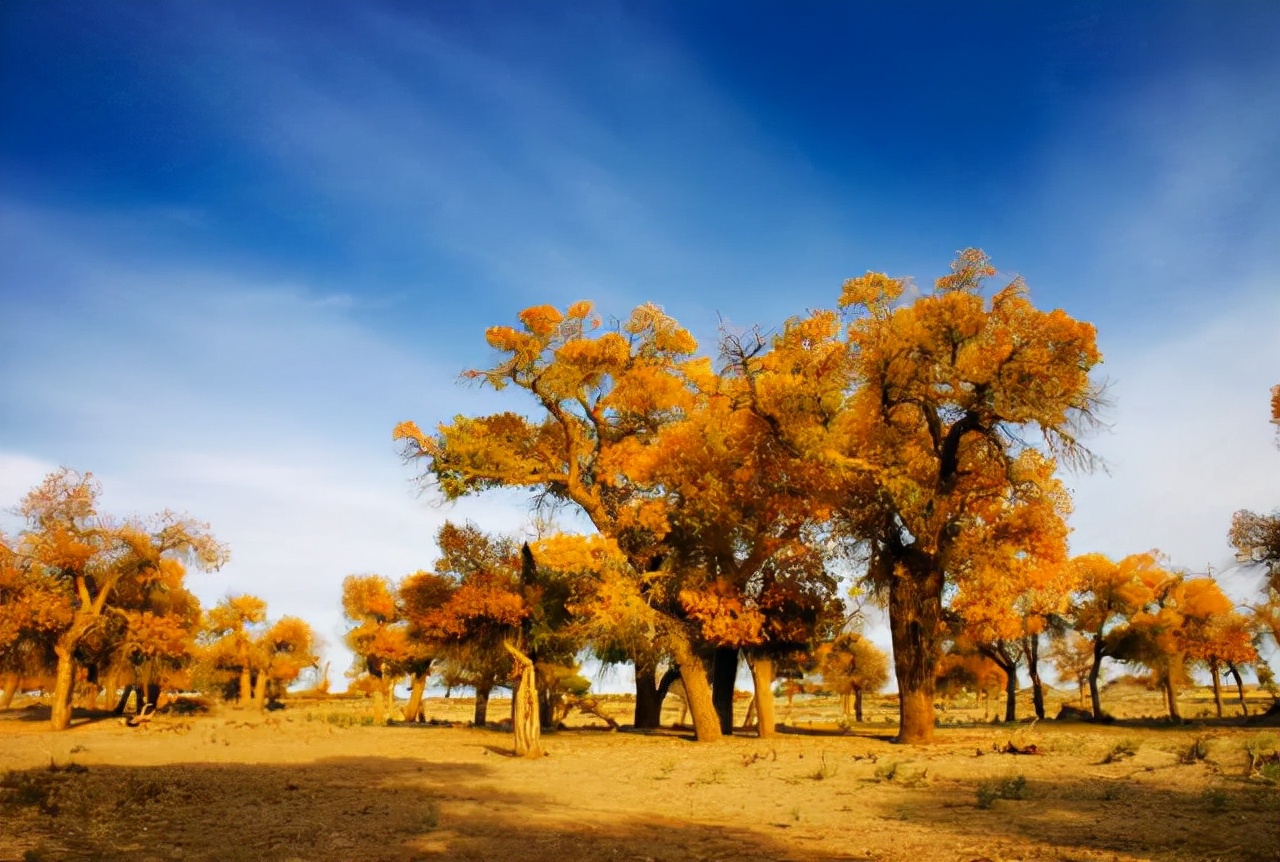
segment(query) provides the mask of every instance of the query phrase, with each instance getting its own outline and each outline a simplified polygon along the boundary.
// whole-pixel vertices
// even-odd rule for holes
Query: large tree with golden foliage
[[[1035,545],[1056,516],[1060,489],[1053,477],[1057,459],[1088,463],[1076,435],[1095,416],[1100,392],[1088,375],[1100,361],[1093,327],[1058,310],[1045,312],[1032,305],[1025,285],[1017,279],[990,297],[984,297],[984,282],[995,273],[984,253],[971,249],[960,254],[948,275],[937,280],[932,291],[906,302],[907,281],[872,273],[845,282],[839,305],[848,316],[843,326],[838,312],[821,311],[787,322],[768,353],[740,362],[752,382],[754,407],[789,447],[826,467],[810,493],[831,501],[839,525],[868,552],[870,581],[888,605],[900,702],[899,741],[918,744],[932,740],[935,668],[944,634],[943,595],[948,581],[972,565],[981,545],[974,536],[1001,535]]]
[[[28,523],[17,548],[37,577],[45,580],[70,605],[71,615],[54,631],[53,646],[56,662],[51,723],[54,730],[66,729],[71,717],[71,697],[81,648],[106,624],[139,610],[126,596],[169,591],[181,587],[187,564],[214,569],[226,561],[226,550],[207,533],[208,527],[166,512],[148,521],[116,521],[98,514],[97,501],[101,489],[91,476],[64,469],[50,475],[24,498],[19,508]]]
[[[427,436],[412,421],[396,426],[394,437],[405,442],[407,457],[425,461],[425,475],[450,498],[498,487],[528,487],[544,501],[576,506],[617,550],[625,564],[607,589],[627,593],[641,626],[669,650],[680,667],[699,739],[717,739],[721,734],[695,632],[679,608],[680,575],[669,545],[671,500],[667,494],[635,481],[635,459],[648,456],[648,442],[665,426],[689,416],[700,384],[714,376],[708,361],[692,358],[697,345],[691,335],[655,306],[638,307],[620,328],[602,332],[590,303],[580,301],[563,313],[546,305],[522,311],[519,327],[494,326],[487,331],[487,340],[504,358],[494,368],[469,374],[499,390],[512,386],[532,396],[536,414],[501,413],[476,419],[461,416]],[[659,650],[636,652],[637,710],[657,703],[656,669]]]

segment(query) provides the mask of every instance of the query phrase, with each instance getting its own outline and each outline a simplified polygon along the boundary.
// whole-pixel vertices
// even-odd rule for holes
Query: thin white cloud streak
[[[395,578],[433,563],[435,532],[446,517],[475,520],[491,530],[519,531],[529,519],[520,500],[501,496],[444,506],[414,492],[411,469],[401,465],[389,435],[396,422],[413,417],[426,427],[454,413],[483,410],[485,395],[455,385],[457,371],[381,340],[356,322],[342,304],[311,296],[303,288],[256,284],[230,273],[195,272],[172,264],[132,264],[74,249],[67,232],[53,234],[26,240],[46,243],[44,255],[80,255],[74,283],[62,286],[69,300],[56,307],[40,306],[38,285],[18,280],[4,299],[23,319],[0,353],[6,384],[0,403],[7,418],[0,442],[0,506],[11,507],[56,464],[91,471],[103,482],[102,510],[125,517],[173,509],[210,523],[214,534],[231,548],[232,561],[218,574],[192,574],[191,587],[208,606],[228,593],[251,592],[267,599],[272,615],[302,615],[328,640],[336,671],[346,670],[339,599],[342,577],[375,571]],[[3,526],[12,534],[21,526],[10,515]]]
[[[1256,598],[1257,577],[1235,568],[1226,536],[1232,512],[1245,508],[1266,512],[1280,504],[1280,452],[1275,445],[1275,426],[1269,423],[1269,388],[1280,381],[1280,295],[1260,280],[1241,302],[1228,307],[1210,307],[1195,328],[1144,344],[1125,344],[1121,338],[1101,338],[1113,406],[1108,415],[1112,431],[1100,433],[1089,442],[1108,464],[1111,472],[1067,478],[1075,490],[1073,553],[1100,551],[1116,557],[1156,548],[1166,554],[1172,564],[1198,573],[1213,569],[1237,599]]]

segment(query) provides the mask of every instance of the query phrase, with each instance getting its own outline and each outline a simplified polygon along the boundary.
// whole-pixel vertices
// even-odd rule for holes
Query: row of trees
[[[718,362],[698,354],[693,336],[655,306],[640,306],[627,320],[605,327],[590,303],[526,309],[518,327],[491,327],[486,338],[502,359],[468,377],[524,397],[507,413],[453,419],[428,434],[409,421],[394,429],[408,459],[423,465],[422,480],[451,499],[499,488],[527,488],[538,511],[568,508],[591,522],[594,534],[548,536],[531,547],[535,575],[524,577],[524,607],[484,637],[524,656],[538,647],[529,633],[541,571],[566,590],[566,608],[599,656],[632,662],[636,673],[636,726],[654,726],[669,668],[682,678],[698,739],[715,739],[731,726],[732,686],[739,656],[746,655],[755,681],[763,734],[772,729],[770,690],[776,667],[839,637],[847,622],[838,572],[851,572],[888,609],[900,706],[899,740],[918,744],[932,739],[937,676],[945,649],[974,650],[1006,669],[1013,686],[1019,664],[1029,669],[1037,690],[1040,637],[1075,613],[1079,633],[1096,652],[1091,678],[1103,657],[1146,655],[1175,686],[1178,666],[1205,649],[1176,632],[1193,620],[1216,638],[1226,609],[1209,581],[1173,575],[1148,556],[1113,563],[1097,556],[1067,560],[1069,497],[1057,475],[1060,462],[1088,468],[1093,460],[1078,438],[1095,420],[1102,394],[1089,375],[1100,360],[1093,327],[1061,312],[1035,309],[1020,279],[991,294],[983,286],[995,271],[983,253],[968,249],[930,291],[917,296],[908,282],[873,273],[845,282],[836,311],[819,311],[787,321],[771,339],[756,331],[722,337]],[[1133,594],[1121,611],[1087,610],[1108,591]],[[1244,656],[1205,652],[1210,668],[1239,668]],[[436,637],[446,628],[407,618],[404,630]]]
[[[56,731],[69,725],[76,686],[81,686],[84,706],[94,708],[104,691],[110,698],[123,686],[124,694],[115,708],[122,713],[132,693],[138,694],[138,708],[157,705],[162,688],[190,688],[197,683],[224,689],[231,696],[260,706],[317,661],[313,633],[304,621],[287,617],[269,625],[264,602],[251,596],[230,597],[206,614],[185,583],[188,567],[212,571],[227,561],[227,549],[213,538],[206,525],[165,512],[148,519],[118,519],[99,512],[100,487],[91,474],[61,469],[28,493],[19,506],[27,526],[15,541],[0,535],[0,707],[7,708],[18,690],[30,680],[52,691],[51,725]]]

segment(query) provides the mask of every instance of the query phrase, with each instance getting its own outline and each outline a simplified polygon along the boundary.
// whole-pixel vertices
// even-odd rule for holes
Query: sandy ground
[[[1249,773],[1247,748],[1275,750],[1276,730],[1207,719],[1177,727],[1131,720],[1103,726],[1048,721],[1031,726],[977,723],[981,710],[944,714],[938,744],[920,749],[892,744],[891,700],[871,704],[871,722],[846,732],[835,725],[835,701],[803,698],[780,714],[792,729],[766,741],[744,733],[717,744],[695,744],[688,732],[616,733],[590,727],[594,719],[544,737],[548,756],[538,761],[512,758],[508,732],[459,726],[364,726],[365,704],[354,701],[295,701],[285,710],[261,715],[224,707],[204,717],[160,716],[141,728],[128,728],[117,717],[84,717],[65,733],[47,733],[39,707],[0,713],[0,860],[464,860],[961,860],[1280,860],[1280,801],[1275,783]],[[431,701],[432,718],[465,720],[469,700]],[[1037,755],[998,753],[1010,742]],[[494,700],[490,717],[502,716],[509,702]],[[609,706],[624,718],[629,704],[617,699]],[[1198,739],[1203,759],[1187,756]]]

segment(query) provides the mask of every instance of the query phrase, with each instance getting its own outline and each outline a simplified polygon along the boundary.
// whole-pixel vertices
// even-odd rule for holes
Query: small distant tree
[[[387,578],[377,575],[351,575],[343,580],[342,604],[345,616],[352,625],[344,638],[357,659],[351,672],[356,678],[366,673],[372,684],[374,721],[379,724],[386,723],[388,702],[393,698],[394,685],[403,675],[403,669],[412,651],[408,635],[408,626],[400,617],[394,585]]]
[[[204,636],[207,659],[216,671],[232,675],[235,680],[236,699],[241,705],[248,706],[253,694],[253,675],[256,668],[256,643],[261,634],[267,618],[267,606],[265,601],[253,595],[243,594],[224,598],[210,610],[205,621]]]
[[[1065,630],[1053,637],[1048,654],[1048,658],[1060,680],[1072,680],[1077,684],[1080,706],[1085,707],[1089,685],[1089,681],[1095,660],[1093,644],[1089,639],[1072,630]]]
[[[1153,599],[1156,589],[1170,578],[1170,574],[1159,565],[1157,551],[1127,556],[1118,563],[1101,554],[1086,554],[1073,558],[1069,564],[1075,568],[1080,586],[1067,613],[1071,627],[1090,642],[1092,660],[1088,680],[1093,715],[1096,720],[1104,717],[1098,683],[1103,660],[1119,655],[1127,624],[1132,616],[1142,611]]]
[[[843,632],[833,641],[820,647],[816,654],[818,667],[824,686],[842,697],[842,715],[853,715],[857,722],[863,722],[863,695],[880,691],[888,681],[889,659],[887,655],[859,632]]]

